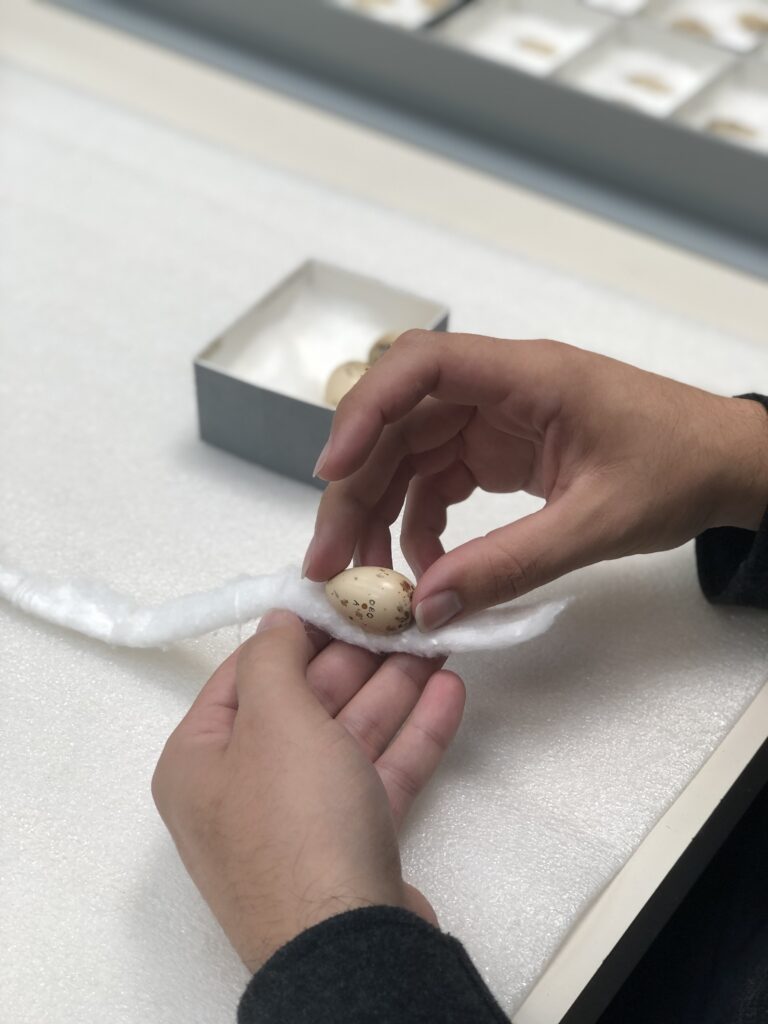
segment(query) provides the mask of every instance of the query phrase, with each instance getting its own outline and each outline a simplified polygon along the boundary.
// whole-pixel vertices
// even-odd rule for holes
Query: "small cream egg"
[[[402,332],[398,331],[390,331],[380,336],[372,346],[369,352],[368,359],[369,363],[372,364],[382,357],[392,346]]]
[[[330,376],[326,385],[325,394],[325,400],[327,404],[335,408],[344,396],[361,378],[370,367],[367,363],[356,361],[349,361],[336,368]]]
[[[347,620],[367,632],[383,635],[399,632],[411,625],[413,619],[411,605],[414,586],[404,575],[389,568],[370,566],[348,568],[326,582],[325,591],[331,605]]]

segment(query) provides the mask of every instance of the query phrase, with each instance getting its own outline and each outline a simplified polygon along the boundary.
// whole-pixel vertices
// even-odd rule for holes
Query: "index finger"
[[[315,474],[325,480],[336,482],[362,467],[386,426],[401,419],[429,395],[443,401],[464,405],[494,404],[510,396],[509,346],[526,346],[529,342],[505,342],[481,336],[412,330],[402,335],[391,348],[341,401],[335,414],[329,439],[318,461]]]

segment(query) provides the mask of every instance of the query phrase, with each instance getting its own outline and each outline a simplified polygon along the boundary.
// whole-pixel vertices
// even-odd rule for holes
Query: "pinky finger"
[[[414,800],[429,781],[457,732],[462,718],[466,696],[463,682],[459,676],[449,671],[438,671],[429,680],[416,705],[400,731],[390,745],[376,761],[375,766],[387,792],[396,827],[400,828]]]

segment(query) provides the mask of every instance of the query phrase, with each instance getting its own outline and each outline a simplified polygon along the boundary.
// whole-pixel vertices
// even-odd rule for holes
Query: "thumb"
[[[436,629],[455,619],[519,597],[569,572],[606,557],[607,544],[601,541],[595,515],[575,512],[572,502],[564,496],[539,511],[464,544],[437,559],[421,577],[414,593],[414,616],[419,629],[426,631]]]
[[[316,709],[322,709],[308,686],[306,676],[308,664],[317,652],[319,640],[312,632],[308,632],[303,621],[291,612],[273,609],[263,617],[254,636],[241,647],[238,655],[235,679],[238,703],[237,721],[240,725],[257,723],[268,728],[275,728],[280,721],[294,721],[297,714],[314,713]]]

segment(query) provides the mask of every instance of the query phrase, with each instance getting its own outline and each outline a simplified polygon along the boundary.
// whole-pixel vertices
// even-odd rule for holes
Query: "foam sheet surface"
[[[455,328],[513,336],[555,336],[727,393],[768,388],[766,351],[452,236],[212,149],[52,84],[4,67],[0,77],[0,538],[6,557],[36,573],[96,578],[148,605],[300,560],[311,529],[318,492],[201,445],[197,439],[191,359],[222,327],[310,254],[449,302]],[[690,548],[593,567],[543,589],[540,599],[572,599],[548,634],[510,651],[465,655],[452,660],[469,684],[468,712],[460,736],[405,832],[404,863],[409,878],[425,889],[446,927],[461,937],[507,1010],[517,1007],[569,929],[719,742],[762,684],[768,663],[768,617],[748,610],[714,610],[699,596]],[[239,640],[235,627],[164,651],[121,651],[1,607],[0,766],[4,788],[0,808],[0,1017],[16,1024],[225,1024],[247,977],[185,875],[150,800],[149,780],[162,744],[210,673]],[[532,499],[485,496],[453,511],[447,540],[452,545],[535,507]]]

